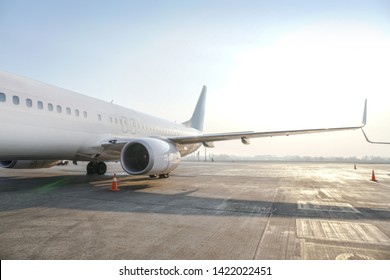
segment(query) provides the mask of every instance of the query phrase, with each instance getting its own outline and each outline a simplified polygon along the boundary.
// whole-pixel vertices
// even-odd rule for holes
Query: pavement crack
[[[267,216],[267,221],[260,238],[257,244],[256,249],[252,258],[252,260],[255,260],[256,256],[257,256],[261,245],[265,237],[265,235],[269,227],[269,226],[273,211],[272,210],[273,207],[279,190],[279,187],[277,187],[270,207],[271,210],[269,212]]]

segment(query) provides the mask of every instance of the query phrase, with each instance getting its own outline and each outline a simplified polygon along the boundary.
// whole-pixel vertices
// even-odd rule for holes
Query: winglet
[[[361,129],[367,142],[372,143],[368,138],[363,129]]]
[[[203,131],[204,118],[205,108],[206,97],[207,87],[203,86],[201,93],[191,119],[183,123],[183,125],[194,128],[200,131]]]
[[[365,126],[367,121],[367,100],[366,98],[365,102],[363,115],[362,126]]]
[[[372,141],[368,139],[368,137],[364,131],[363,128],[361,129],[367,142],[368,142],[372,144],[390,144],[390,142],[386,142]]]

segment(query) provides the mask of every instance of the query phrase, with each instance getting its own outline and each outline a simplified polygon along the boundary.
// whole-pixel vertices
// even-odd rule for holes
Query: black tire
[[[107,169],[107,167],[105,163],[103,162],[98,162],[97,165],[96,171],[98,172],[95,172],[99,175],[104,175],[106,173]]]
[[[165,173],[167,174],[159,174],[159,179],[164,179],[169,178],[169,173]]]
[[[87,175],[92,175],[97,174],[97,164],[94,162],[89,162],[87,166]]]

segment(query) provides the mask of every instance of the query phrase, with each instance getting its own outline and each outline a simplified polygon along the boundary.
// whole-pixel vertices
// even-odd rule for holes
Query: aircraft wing
[[[167,139],[177,144],[183,144],[181,145],[190,144],[202,143],[207,147],[213,147],[213,142],[230,140],[241,139],[243,144],[249,144],[251,138],[271,137],[278,136],[286,136],[302,134],[316,133],[338,131],[359,129],[364,127],[366,123],[367,105],[367,99],[364,106],[363,119],[362,124],[355,126],[346,127],[326,128],[305,129],[299,130],[272,131],[264,132],[245,131],[241,132],[217,133],[196,135],[194,136],[177,136],[165,138],[159,137],[163,139],[161,140]],[[109,150],[120,152],[124,145],[133,140],[132,138],[128,139],[124,138],[116,138],[107,140],[102,143],[102,147]]]
[[[363,125],[359,126],[353,127],[325,128],[315,129],[291,130],[281,131],[257,132],[250,131],[242,132],[222,133],[206,134],[196,136],[170,137],[169,140],[178,144],[186,144],[203,143],[229,140],[240,139],[245,144],[249,144],[249,139],[252,138],[270,137],[279,136],[285,136],[301,134],[315,133],[326,132],[347,130],[351,130],[358,129],[363,127]]]
[[[323,128],[308,129],[296,130],[276,131],[260,132],[248,131],[240,132],[222,133],[206,134],[195,136],[184,136],[170,137],[169,140],[178,144],[187,144],[202,143],[206,146],[212,146],[212,142],[229,140],[240,139],[245,144],[249,144],[249,139],[252,138],[270,137],[279,136],[285,136],[301,134],[315,133],[337,131],[350,130],[359,129],[365,126],[366,122],[367,108],[367,99],[364,106],[363,120],[361,125],[349,127]]]

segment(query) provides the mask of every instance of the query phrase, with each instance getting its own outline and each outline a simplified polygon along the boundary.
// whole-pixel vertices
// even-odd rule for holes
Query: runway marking
[[[390,238],[388,237],[374,225],[366,223],[361,223],[345,222],[309,219],[296,219],[297,235],[300,238],[314,239],[330,241],[360,243],[371,244],[390,245]]]
[[[338,255],[336,258],[336,260],[375,260],[371,257],[366,255],[354,253],[345,253]]]
[[[363,248],[359,248],[359,245],[355,247],[348,246],[332,245],[325,244],[319,243],[307,242],[301,241],[301,257],[304,259],[317,260],[321,260],[325,259],[330,260],[343,260],[341,259],[350,260],[375,260],[388,259],[389,254],[386,250],[378,249],[368,249],[367,246],[363,245]]]
[[[351,205],[349,203],[329,202],[310,202],[298,201],[298,210],[322,211],[324,211],[343,212],[354,213],[361,213]]]

